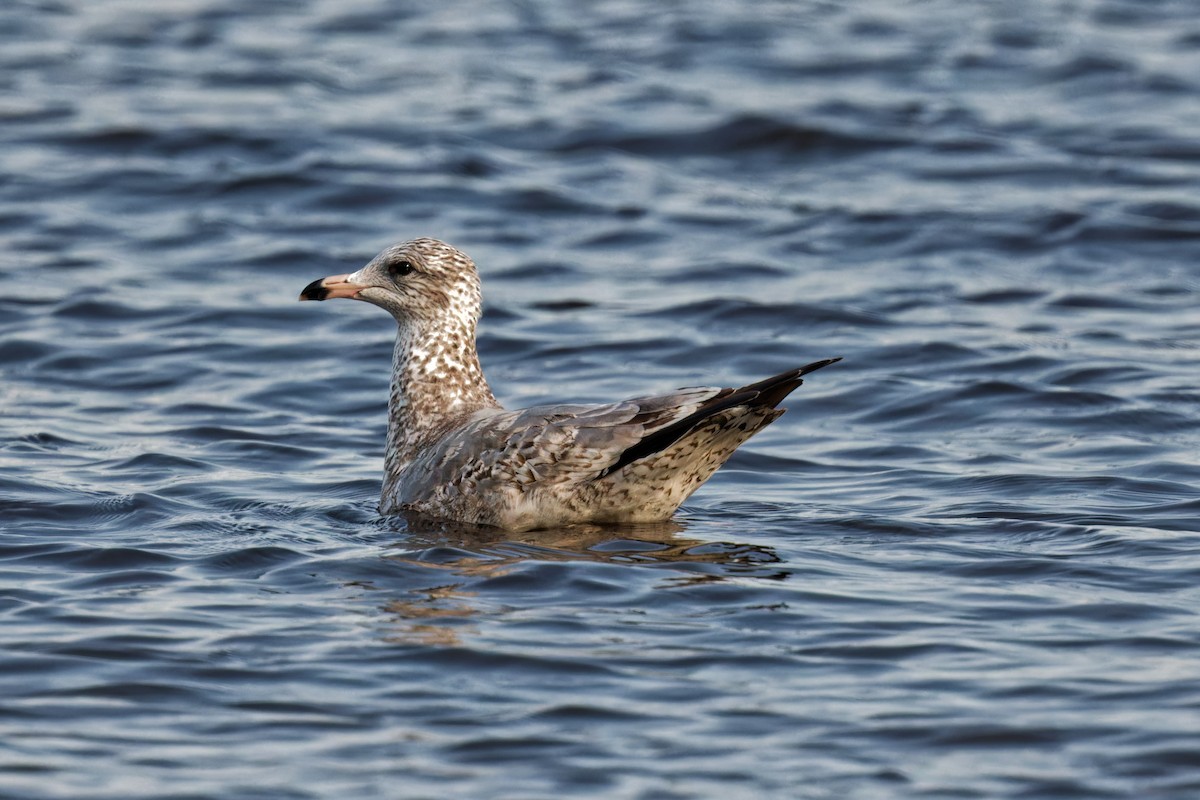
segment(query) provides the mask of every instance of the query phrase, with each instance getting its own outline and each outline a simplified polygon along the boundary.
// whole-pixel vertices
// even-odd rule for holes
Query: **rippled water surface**
[[[0,8],[0,682],[0,797],[27,798],[1185,798],[1200,797],[1200,301],[1200,16],[1191,0],[678,3],[600,2],[449,3],[16,0]],[[425,234],[457,243],[481,264],[487,305],[480,344],[486,371],[503,402],[600,401],[687,385],[744,383],[810,360],[843,355],[790,398],[790,413],[750,443],[665,526],[502,534],[420,525],[376,515],[392,322],[367,304],[294,302],[309,280],[354,269],[388,243]]]

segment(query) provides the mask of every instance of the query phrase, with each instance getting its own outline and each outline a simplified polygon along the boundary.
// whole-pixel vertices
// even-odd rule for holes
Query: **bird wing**
[[[424,452],[405,468],[405,483],[414,488],[425,486],[452,486],[468,493],[515,485],[526,486],[576,482],[592,478],[619,459],[623,453],[648,436],[693,413],[725,389],[698,386],[662,395],[600,405],[549,405],[488,414],[452,432]]]
[[[813,363],[741,388],[696,387],[604,405],[546,405],[515,411],[497,411],[478,418],[444,437],[406,467],[405,483],[412,487],[452,487],[452,492],[475,493],[515,486],[534,488],[601,479],[638,460],[668,448],[702,424],[735,407],[773,408],[801,383],[803,376],[839,359],[830,359]]]
[[[731,388],[721,389],[693,411],[647,433],[635,444],[625,450],[617,460],[605,468],[597,477],[602,478],[619,470],[629,464],[666,449],[708,421],[714,420],[725,412],[741,406],[761,410],[773,409],[801,384],[805,375],[841,360],[834,358],[815,362],[736,389]],[[783,413],[781,409],[772,419]]]

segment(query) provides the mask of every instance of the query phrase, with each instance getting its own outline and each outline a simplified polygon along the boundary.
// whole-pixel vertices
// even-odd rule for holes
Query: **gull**
[[[554,404],[507,411],[497,401],[483,375],[476,348],[476,328],[482,309],[480,280],[474,262],[461,251],[437,239],[421,238],[388,247],[357,272],[317,279],[302,290],[299,300],[356,299],[388,310],[397,323],[380,509],[381,514],[411,514],[516,531],[589,523],[647,523],[667,520],[745,441],[785,412],[778,404],[803,382],[803,376],[841,360],[828,357],[739,388],[693,387],[606,404]]]

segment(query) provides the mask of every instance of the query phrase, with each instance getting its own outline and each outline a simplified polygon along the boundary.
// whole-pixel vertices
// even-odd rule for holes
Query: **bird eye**
[[[413,265],[407,260],[400,261],[391,263],[388,267],[389,274],[394,278],[397,278],[409,275],[414,271]]]

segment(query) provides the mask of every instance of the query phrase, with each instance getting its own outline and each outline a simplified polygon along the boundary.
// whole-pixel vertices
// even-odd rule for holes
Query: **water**
[[[17,2],[0,9],[0,469],[0,797],[69,798],[1190,798],[1200,794],[1200,536],[1199,395],[1200,21],[1191,2],[526,3],[475,5],[380,2]],[[309,280],[354,269],[386,244],[422,234],[453,241],[482,265],[487,306],[480,348],[491,382],[506,404],[605,400],[684,385],[746,382],[816,358],[845,356],[794,394],[790,413],[742,450],[667,526],[488,535],[376,516],[392,323],[368,305],[295,303]]]

